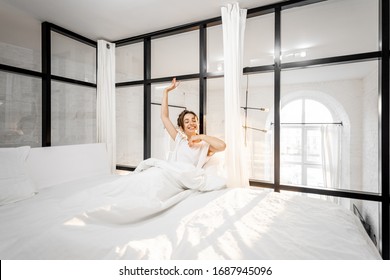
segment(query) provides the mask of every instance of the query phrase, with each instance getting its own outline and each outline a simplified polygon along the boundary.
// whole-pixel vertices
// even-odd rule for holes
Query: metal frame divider
[[[379,99],[380,106],[379,110],[380,128],[380,152],[379,173],[380,182],[382,203],[381,204],[381,214],[382,218],[381,222],[382,232],[382,255],[383,259],[390,259],[390,220],[390,200],[389,159],[389,148],[390,143],[389,138],[389,124],[390,126],[389,115],[390,100],[389,96],[390,92],[389,82],[390,70],[389,72],[390,65],[389,61],[390,57],[390,44],[389,7],[389,0],[381,0],[380,5],[380,30],[381,52],[380,75],[380,86]]]

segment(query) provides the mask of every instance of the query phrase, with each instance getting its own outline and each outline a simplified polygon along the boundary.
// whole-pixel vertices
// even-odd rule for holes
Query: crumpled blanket
[[[220,189],[226,186],[226,180],[218,175],[214,174],[207,173],[204,169],[196,167],[192,165],[180,162],[170,162],[154,158],[149,158],[149,159],[142,161],[137,167],[133,173],[138,173],[146,170],[152,167],[156,167],[162,170],[168,176],[175,181],[174,183],[178,184],[181,188],[186,189],[190,189],[200,191],[210,191]]]
[[[128,224],[143,221],[161,213],[183,200],[194,192],[200,192],[216,190],[225,187],[225,180],[217,176],[210,174],[206,174],[205,170],[183,163],[169,162],[153,158],[142,161],[134,172],[108,184],[104,184],[89,191],[90,193],[81,195],[84,197],[92,197],[88,203],[86,211],[71,220],[86,223]]]

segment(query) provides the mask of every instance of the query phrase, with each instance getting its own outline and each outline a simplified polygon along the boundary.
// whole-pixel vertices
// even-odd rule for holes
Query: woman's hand
[[[203,136],[205,135],[193,135],[188,139],[188,143],[189,147],[192,147],[197,143],[201,142],[203,140]]]
[[[173,78],[170,85],[166,88],[165,89],[166,92],[168,92],[176,88],[177,88],[180,83],[181,82],[177,82],[176,79],[177,78]]]

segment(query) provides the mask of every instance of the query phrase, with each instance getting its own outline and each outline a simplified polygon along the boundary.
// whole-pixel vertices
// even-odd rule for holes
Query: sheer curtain
[[[97,141],[100,143],[105,143],[106,145],[112,173],[116,168],[116,134],[115,103],[115,44],[102,40],[98,40],[98,51],[97,84]]]
[[[322,154],[323,176],[324,188],[339,188],[341,184],[341,126],[337,125],[325,125],[321,127],[322,145]],[[335,197],[327,197],[327,199],[337,203],[339,202],[339,199]]]
[[[247,10],[239,8],[239,3],[234,3],[221,8],[222,19],[224,54],[224,83],[225,113],[225,141],[227,145],[225,156],[225,166],[227,177],[227,187],[244,187],[249,186],[248,172],[245,147],[244,146],[243,130],[241,121],[240,108],[240,95],[241,83],[243,76],[242,72],[243,68],[243,50],[246,16]]]

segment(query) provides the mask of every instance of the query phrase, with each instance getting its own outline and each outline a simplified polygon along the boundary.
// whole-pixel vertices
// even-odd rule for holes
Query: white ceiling
[[[41,22],[48,21],[82,35],[93,40],[102,39],[113,41],[164,29],[220,16],[220,8],[228,3],[238,2],[241,8],[248,9],[284,1],[280,0],[171,0],[0,0],[0,1],[12,6],[29,15]]]
[[[40,22],[48,21],[82,35],[93,40],[103,39],[113,41],[198,21],[204,20],[220,16],[220,8],[228,3],[239,2],[241,8],[248,9],[284,1],[282,0],[152,0],[0,0],[0,38],[5,38],[8,44],[30,48],[36,50],[40,50]],[[340,1],[339,5],[345,6],[329,10],[325,16],[334,15],[338,10],[342,12],[346,10],[345,4],[351,9],[350,3],[355,4],[355,17],[363,19],[358,22],[358,26],[354,30],[366,34],[365,29],[375,30],[376,26],[368,28],[368,23],[364,20],[364,12],[369,8],[374,10],[370,14],[375,14],[377,9],[375,5],[359,7],[358,3],[365,5],[371,2],[367,0],[363,1],[349,0],[351,1]],[[332,74],[341,79],[346,75],[353,75],[357,77],[363,77],[372,69],[365,64],[358,64],[354,67],[346,69],[340,67],[333,70]],[[317,20],[312,20],[315,31],[321,28],[323,37],[332,36],[324,32],[332,32],[332,28],[323,29],[323,25],[316,26]],[[353,42],[349,44],[344,43],[345,47],[351,50],[355,44],[359,46],[364,43],[360,40],[358,45]],[[300,30],[292,30],[292,34],[296,36],[300,34]],[[292,77],[296,81],[301,81],[305,77]],[[366,43],[375,42],[375,38],[369,39]],[[326,52],[330,50],[332,46],[326,45]],[[343,16],[338,15],[336,18],[343,20]],[[321,18],[321,14],[313,13],[317,17]],[[287,33],[284,41],[289,41]],[[338,32],[339,36],[344,36],[342,32]],[[378,22],[372,19],[369,23]],[[338,48],[343,48],[342,43]],[[353,36],[354,39],[360,36]]]

